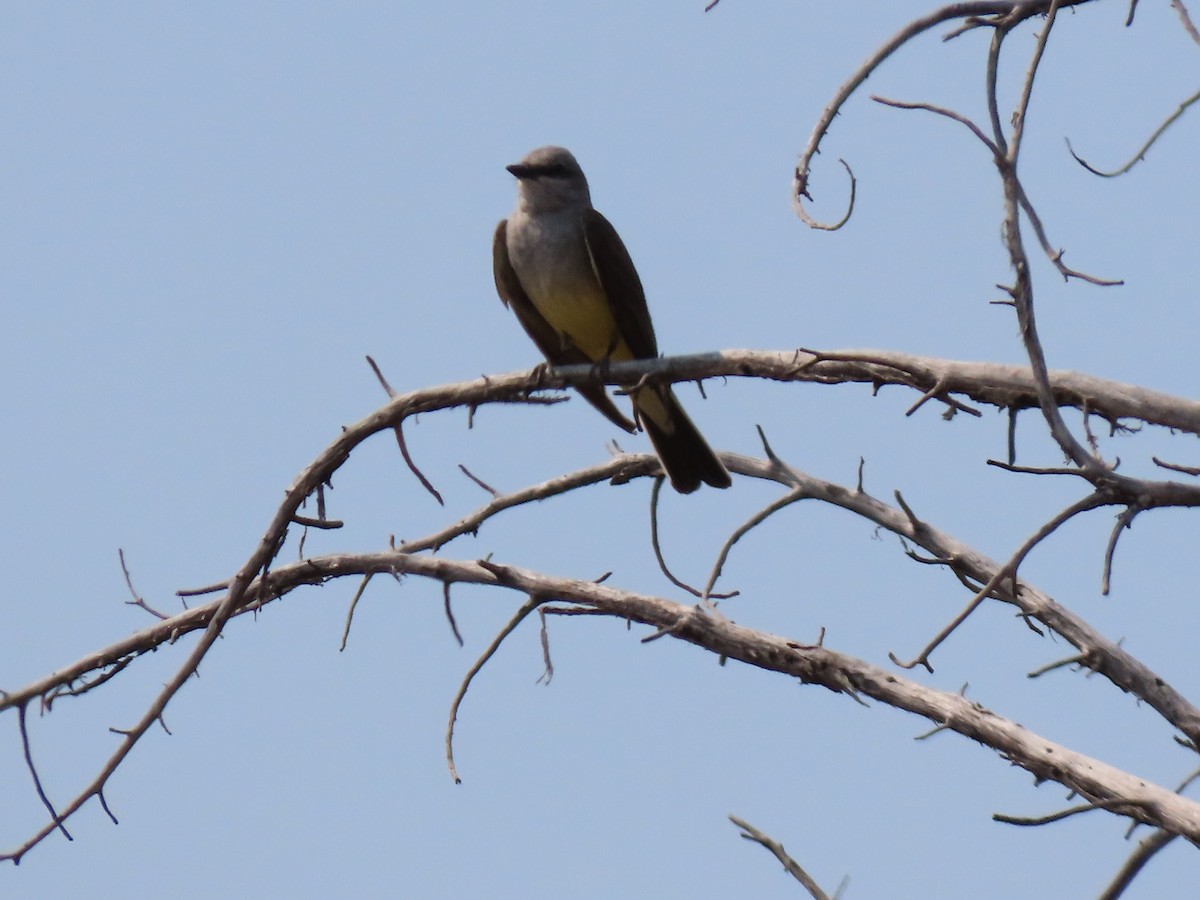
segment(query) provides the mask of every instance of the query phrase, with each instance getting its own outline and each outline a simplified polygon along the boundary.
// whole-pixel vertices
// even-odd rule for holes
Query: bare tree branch
[[[1100,900],[1115,900],[1124,894],[1125,890],[1131,885],[1134,879],[1154,856],[1179,836],[1164,830],[1157,830],[1139,842],[1137,849],[1132,853],[1102,893],[1098,895]]]
[[[1052,6],[1063,7],[1079,5],[1089,0],[1064,0],[1060,4],[1050,0],[1032,0],[1026,2],[978,0],[950,4],[910,22],[868,57],[837,91],[820,115],[795,168],[792,193],[794,209],[799,217],[811,227],[823,230],[834,230],[841,227],[849,218],[849,212],[837,223],[828,225],[812,218],[804,207],[803,199],[809,196],[808,189],[811,164],[834,120],[851,96],[891,55],[920,35],[946,22],[963,19],[965,27],[949,35],[956,36],[967,28],[979,26],[991,17],[995,17],[995,23],[1009,29],[1024,20],[1047,12]]]
[[[729,815],[729,820],[742,830],[742,837],[762,846],[776,857],[788,873],[802,885],[815,900],[830,900],[830,896],[821,889],[817,883],[785,850],[783,845],[743,820],[733,815]],[[840,894],[840,888],[836,895]]]
[[[1195,43],[1200,44],[1200,33],[1192,19],[1188,10],[1182,0],[1171,0],[1172,7],[1175,8],[1180,17],[1185,30]]]
[[[1018,175],[1039,73],[1059,12],[1088,0],[981,0],[947,5],[907,24],[866,59],[837,90],[816,123],[794,171],[793,202],[798,216],[815,229],[840,229],[854,213],[857,182],[849,164],[850,198],[841,220],[825,225],[808,214],[810,165],[838,114],[863,83],[900,49],[942,23],[955,23],[946,40],[977,28],[992,28],[984,79],[987,122],[933,104],[874,99],[893,107],[929,111],[965,126],[989,151],[1002,187],[1002,238],[1014,279],[1004,290],[1017,318],[1028,367],[929,358],[886,350],[794,351],[738,350],[610,365],[545,368],[397,394],[371,358],[367,359],[390,400],[376,412],[346,429],[298,475],[243,565],[225,582],[180,595],[220,593],[204,605],[170,616],[150,608],[134,588],[122,551],[119,560],[132,601],[160,621],[18,690],[0,694],[0,712],[15,710],[27,768],[50,821],[1,858],[15,862],[57,829],[70,839],[65,823],[94,796],[115,823],[104,793],[109,780],[154,722],[166,729],[164,711],[232,621],[306,585],[357,577],[342,638],[344,650],[356,608],[375,573],[440,587],[444,611],[458,644],[463,643],[449,600],[453,584],[483,585],[494,598],[513,592],[526,598],[466,673],[449,709],[445,738],[447,766],[456,783],[455,726],[469,687],[510,634],[537,609],[546,682],[553,674],[545,614],[616,617],[647,630],[642,642],[673,638],[713,654],[829,690],[865,707],[871,701],[920,716],[942,731],[975,740],[1041,781],[1054,781],[1087,800],[1083,805],[1038,818],[995,817],[1011,824],[1040,825],[1101,809],[1157,829],[1126,862],[1103,896],[1118,896],[1153,855],[1179,835],[1200,846],[1200,804],[1135,775],[1045,739],[961,693],[941,691],[826,646],[824,626],[817,644],[806,644],[729,620],[712,592],[736,543],[753,529],[779,527],[772,514],[803,499],[836,506],[899,536],[904,553],[918,563],[943,567],[972,595],[961,613],[908,664],[932,670],[931,655],[980,605],[992,600],[1015,607],[1019,635],[1061,636],[1076,652],[1028,673],[1032,679],[1053,671],[1095,673],[1156,711],[1188,749],[1200,748],[1200,710],[1141,661],[1021,576],[1022,563],[1049,535],[1074,517],[1106,505],[1121,509],[1100,559],[1103,594],[1108,592],[1118,537],[1140,514],[1165,507],[1200,508],[1200,485],[1128,476],[1103,459],[1091,417],[1104,418],[1114,433],[1149,424],[1200,437],[1200,402],[1049,367],[1037,325],[1034,282],[1022,219],[1062,277],[1117,285],[1067,267]],[[703,379],[730,376],[792,382],[901,386],[918,395],[903,415],[916,415],[933,399],[951,416],[989,406],[1008,413],[1007,462],[987,462],[1010,473],[1070,477],[1084,493],[1041,524],[1001,563],[937,528],[896,490],[894,506],[864,492],[862,459],[855,488],[821,480],[791,466],[758,429],[766,459],[720,454],[731,474],[777,483],[783,492],[734,529],[719,550],[702,590],[673,576],[660,547],[657,514],[662,468],[652,455],[620,453],[604,462],[512,491],[497,488],[459,464],[461,471],[488,494],[485,505],[425,535],[377,551],[305,556],[307,530],[341,527],[326,516],[324,487],[366,439],[392,430],[409,471],[440,504],[444,499],[412,460],[402,429],[407,418],[463,406],[472,426],[477,411],[493,404],[547,405],[564,401],[565,389],[601,383],[648,386]],[[449,559],[438,552],[516,508],[607,482],[617,484],[650,478],[651,543],[665,577],[702,600],[694,606],[593,581],[565,578],[491,560]],[[58,698],[85,694],[110,684],[136,659],[196,632],[199,640],[132,727],[111,729],[121,740],[99,770],[61,809],[50,801],[35,767],[25,712],[36,701],[47,713]],[[1007,121],[1001,116],[1000,56],[1015,28],[1044,15],[1030,60],[1020,72],[1018,99]],[[1017,413],[1035,407],[1067,464],[1017,465],[1015,439]],[[778,842],[731,815],[745,837],[768,849],[815,898],[827,896]],[[1108,178],[1129,170],[1195,102],[1200,92],[1181,104],[1122,169],[1100,173],[1069,148],[1080,165]],[[280,562],[290,527],[302,526],[296,562]],[[1065,424],[1064,408],[1082,411],[1082,440]],[[1193,40],[1200,39],[1182,0],[1171,0]],[[1200,468],[1152,460],[1162,468],[1194,477]],[[317,517],[300,514],[312,496]]]
[[[447,766],[455,783],[459,784],[462,780],[455,765],[453,743],[455,725],[460,707],[473,680],[495,653],[503,642],[527,616],[545,602],[544,598],[532,593],[528,600],[523,604],[466,674],[453,700],[451,705],[445,740]],[[477,564],[491,572],[494,568],[499,575],[499,568],[481,562]],[[461,579],[446,579],[447,583],[451,580]]]
[[[1098,176],[1106,178],[1113,178],[1124,174],[1131,170],[1137,163],[1143,161],[1147,153],[1163,134],[1179,119],[1184,115],[1188,108],[1200,100],[1200,90],[1181,103],[1173,113],[1165,119],[1146,141],[1125,164],[1113,170],[1107,171],[1098,169],[1081,157],[1073,148],[1069,139],[1065,139],[1068,150],[1074,159],[1086,170]]]
[[[871,690],[864,689],[858,664],[840,656],[824,658],[818,677],[805,667],[780,669],[763,661],[775,658],[770,638],[765,648],[749,638],[757,633],[714,616],[699,614],[706,622],[697,626],[694,610],[658,599],[626,603],[631,594],[605,588],[613,593],[597,594],[600,585],[552,578],[489,563],[461,563],[414,553],[404,547],[373,554],[342,554],[312,558],[280,566],[242,581],[258,554],[238,573],[227,596],[161,622],[75,665],[4,697],[0,708],[10,708],[59,687],[67,686],[87,673],[170,640],[186,631],[204,629],[202,640],[136,726],[124,733],[124,741],[96,778],[58,815],[65,821],[92,796],[99,796],[109,777],[191,674],[208,646],[203,638],[214,637],[229,617],[249,611],[304,584],[320,584],[332,578],[380,573],[425,575],[443,584],[455,581],[501,585],[524,591],[531,597],[583,603],[607,613],[655,627],[661,633],[704,646],[716,654],[789,673],[810,672],[802,680],[823,685],[858,700],[862,694],[925,715],[937,704],[916,704],[903,694],[874,685],[879,670],[870,669]],[[1108,679],[1151,705],[1195,744],[1200,742],[1200,714],[1160,678],[1082,621],[1019,578],[996,578],[1001,567],[925,522],[859,492],[810,477],[777,459],[762,461],[725,453],[721,459],[733,473],[776,481],[810,497],[854,511],[931,552],[959,574],[982,584],[995,579],[994,595],[1069,640]],[[562,479],[564,483],[593,482],[616,471],[655,477],[659,471],[655,456],[629,455]],[[1095,800],[1121,799],[1126,794],[1096,793],[1096,784],[1073,777],[1062,782]],[[18,859],[57,826],[53,821],[18,848],[0,858]],[[310,466],[297,482],[297,491],[320,476],[320,466]],[[974,725],[966,731],[948,724],[952,730],[986,742]],[[1019,763],[1043,777],[1062,780],[1042,773],[1035,759]],[[275,527],[286,529],[287,516],[282,508],[275,518]],[[1158,818],[1138,814],[1139,821],[1165,828]],[[326,453],[341,459],[343,437]],[[374,415],[368,427],[383,431],[387,424]],[[249,599],[238,607],[229,601],[233,591]],[[1009,745],[991,744],[1012,757]],[[413,542],[413,546],[429,546],[429,538]],[[792,648],[811,649],[795,642],[784,642]],[[738,628],[733,638],[721,629]],[[894,674],[883,680],[899,685]]]

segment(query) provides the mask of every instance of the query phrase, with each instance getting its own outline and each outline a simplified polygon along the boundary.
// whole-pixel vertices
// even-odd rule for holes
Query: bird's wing
[[[592,364],[592,360],[573,345],[565,344],[559,335],[537,310],[522,285],[509,259],[506,232],[507,220],[502,220],[496,228],[493,243],[493,263],[495,286],[504,305],[512,309],[524,329],[548,361],[553,365]],[[578,387],[579,392],[598,410],[619,427],[631,433],[637,430],[633,422],[619,411],[601,384]]]
[[[563,342],[549,323],[543,318],[527,295],[509,259],[507,247],[506,231],[507,221],[503,219],[496,228],[493,244],[493,260],[494,278],[497,291],[504,305],[512,309],[523,327],[549,362],[553,364],[590,363],[588,359],[571,347],[564,347]]]
[[[657,358],[658,352],[654,331],[641,282],[630,256],[616,230],[603,215],[590,208],[584,214],[584,235],[593,269],[606,295],[618,330],[636,359]]]

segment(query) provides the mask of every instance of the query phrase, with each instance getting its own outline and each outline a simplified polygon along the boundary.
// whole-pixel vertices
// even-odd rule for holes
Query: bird
[[[551,365],[594,364],[658,358],[658,347],[642,284],[627,249],[612,224],[592,206],[588,182],[576,158],[565,147],[547,146],[533,150],[506,170],[518,179],[518,207],[496,226],[493,243],[494,278],[498,294]],[[719,489],[731,486],[729,473],[684,410],[670,386],[649,384],[629,390],[637,421],[647,433],[673,489],[684,494],[694,492],[702,482]],[[582,385],[577,390],[601,413],[623,430],[634,434],[638,427],[616,407],[603,385]]]

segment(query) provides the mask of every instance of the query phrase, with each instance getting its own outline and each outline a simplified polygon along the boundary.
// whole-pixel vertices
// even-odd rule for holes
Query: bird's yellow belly
[[[537,298],[531,298],[538,312],[568,344],[575,346],[593,361],[598,362],[606,358],[616,361],[629,360],[633,358],[628,346],[620,337],[605,295],[602,290],[581,290],[570,292],[558,290]]]

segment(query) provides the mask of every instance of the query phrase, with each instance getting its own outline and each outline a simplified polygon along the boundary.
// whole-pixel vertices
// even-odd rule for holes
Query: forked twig
[[[133,586],[130,573],[126,563],[123,548],[118,548],[119,559],[125,582],[133,599],[125,602],[129,605],[135,606],[144,610],[160,620],[166,620],[169,616],[149,606]]]
[[[1015,579],[1018,568],[1028,554],[1043,540],[1076,515],[1111,502],[1093,493],[1069,506],[1043,525],[1021,545],[1008,562],[1001,566],[975,594],[962,611],[946,626],[911,660],[902,663],[892,652],[888,655],[894,663],[904,669],[911,669],[920,665],[933,672],[929,659],[933,651],[953,633],[992,593],[1007,578]]]

